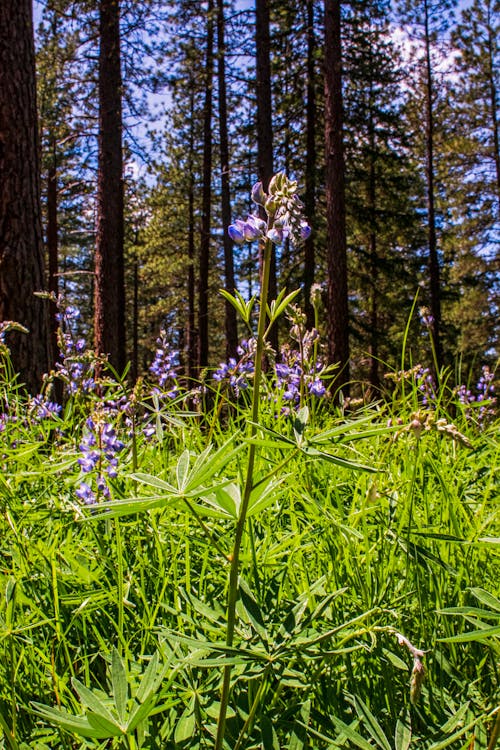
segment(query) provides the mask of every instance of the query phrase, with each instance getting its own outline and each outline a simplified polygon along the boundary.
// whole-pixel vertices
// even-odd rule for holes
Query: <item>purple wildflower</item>
[[[178,352],[172,350],[166,336],[166,332],[162,329],[159,337],[156,342],[157,346],[154,359],[149,369],[161,388],[164,388],[169,380],[175,380],[177,376],[176,368],[178,363]],[[172,399],[177,393],[177,387],[176,384],[168,394]]]

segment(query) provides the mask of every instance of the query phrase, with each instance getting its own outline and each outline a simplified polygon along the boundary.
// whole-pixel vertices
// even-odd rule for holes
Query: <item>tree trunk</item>
[[[307,20],[307,76],[306,107],[306,140],[305,185],[304,203],[306,219],[310,225],[314,227],[314,220],[316,197],[316,171],[317,167],[316,148],[316,119],[315,58],[316,44],[314,30],[314,0],[306,0]],[[314,282],[315,274],[315,242],[314,231],[305,242],[304,253],[304,305],[308,329],[313,328],[315,320],[313,306],[311,302],[311,288]]]
[[[198,358],[197,353],[198,338],[196,328],[195,297],[195,248],[194,205],[195,195],[194,158],[194,83],[191,81],[190,100],[190,115],[188,176],[189,185],[188,190],[188,257],[189,261],[188,268],[187,293],[188,311],[186,345],[187,349],[187,374],[188,380],[191,384],[195,378]]]
[[[123,159],[122,148],[122,86],[120,54],[120,0],[100,0],[99,101],[99,146],[97,200],[97,230],[95,256],[95,349],[98,354],[109,355],[109,361],[119,373],[123,372],[126,363],[125,342],[124,231]]]
[[[47,216],[46,239],[48,262],[48,289],[56,300],[58,296],[58,202],[57,163],[55,139],[52,139],[51,148],[52,154],[47,176]],[[58,311],[56,302],[50,301],[50,325],[51,345],[54,367],[58,352],[57,335],[59,324],[57,316]]]
[[[44,288],[43,247],[40,200],[39,158],[32,6],[31,0],[3,0],[0,4],[0,273],[0,321],[16,321],[28,329],[30,333],[10,332],[5,339],[11,350],[14,368],[31,393],[39,392],[43,373],[47,371],[51,360],[47,303],[33,295]]]
[[[430,47],[429,17],[427,0],[424,0],[424,38],[426,57],[425,73],[426,77],[425,96],[426,117],[425,128],[427,200],[428,237],[429,255],[428,259],[430,291],[430,308],[432,317],[430,329],[434,347],[436,372],[436,378],[443,364],[443,357],[441,339],[441,293],[440,270],[437,246],[435,210],[434,165],[434,124],[433,101],[433,80]]]
[[[201,233],[199,265],[198,310],[198,328],[199,334],[198,357],[198,366],[200,371],[207,366],[209,349],[208,342],[208,310],[209,276],[210,236],[211,210],[212,139],[212,99],[213,77],[213,0],[208,0],[207,15],[206,55],[205,72],[205,96],[203,112],[203,171]]]
[[[345,173],[343,139],[342,59],[341,38],[341,0],[325,0],[325,164],[326,168],[325,181],[327,229],[327,273],[328,277],[327,296],[327,332],[329,361],[339,365],[339,371],[334,383],[337,392],[342,388],[345,396],[348,391],[349,371],[348,300],[345,199]]]
[[[265,193],[273,173],[273,141],[272,118],[271,72],[270,55],[270,5],[269,0],[256,0],[255,8],[256,18],[256,91],[257,109],[256,113],[257,125],[257,164],[258,178],[262,182]],[[270,266],[270,273],[268,297],[268,303],[277,297],[277,273],[276,252],[273,244]],[[269,335],[269,341],[273,349],[277,352],[279,347],[277,327],[273,326]],[[263,251],[263,243],[259,245],[259,270],[262,271]]]
[[[221,210],[222,214],[225,284],[225,290],[233,295],[235,288],[233,249],[233,244],[228,232],[228,228],[231,222],[231,212],[229,174],[229,149],[227,119],[227,102],[225,60],[225,38],[224,0],[217,0],[217,31],[219,118],[220,141],[221,177]],[[225,316],[226,354],[227,358],[236,357],[238,341],[236,309],[225,299]]]

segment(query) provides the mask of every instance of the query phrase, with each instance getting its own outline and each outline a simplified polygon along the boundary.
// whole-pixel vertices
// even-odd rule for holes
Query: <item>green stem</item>
[[[266,307],[269,285],[270,265],[272,242],[267,238],[264,245],[260,303],[255,360],[254,383],[252,399],[252,416],[250,428],[250,441],[248,453],[248,459],[244,491],[235,533],[229,577],[229,583],[227,609],[226,645],[232,648],[236,619],[236,606],[238,593],[239,559],[247,512],[253,485],[253,478],[256,450],[256,445],[253,439],[256,434],[259,415],[260,385],[262,374],[262,362],[264,350],[266,323]],[[223,746],[230,687],[232,666],[229,664],[224,667],[220,707],[217,728],[215,750],[221,750]]]
[[[124,573],[123,558],[122,541],[120,523],[119,518],[115,518],[115,529],[117,553],[117,593],[118,621],[117,625],[118,631],[118,650],[121,655],[123,653],[122,648],[124,644],[123,637],[124,609],[124,592],[123,579]]]

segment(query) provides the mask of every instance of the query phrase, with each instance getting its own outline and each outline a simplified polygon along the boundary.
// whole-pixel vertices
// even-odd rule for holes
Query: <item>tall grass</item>
[[[258,447],[254,468],[254,496],[249,498],[248,521],[242,538],[233,642],[226,644],[226,603],[230,558],[248,441],[241,429],[249,408],[233,402],[207,435],[207,420],[184,410],[182,402],[157,410],[157,432],[149,440],[136,430],[133,467],[131,438],[122,453],[110,500],[85,508],[74,495],[82,476],[77,460],[86,415],[100,407],[90,396],[68,403],[64,416],[35,420],[16,389],[8,407],[15,418],[5,423],[2,434],[1,521],[1,602],[0,717],[4,748],[66,748],[87,747],[200,748],[213,746],[219,708],[221,672],[230,665],[232,674],[224,748],[421,747],[487,747],[498,705],[499,604],[498,595],[498,421],[481,428],[457,412],[451,429],[444,394],[436,410],[415,412],[419,394],[409,379],[404,396],[345,415],[324,404],[310,421],[305,410],[284,417],[270,400],[262,405],[261,425],[249,439]],[[425,652],[426,674],[418,700],[409,698],[413,657],[398,634]],[[142,707],[137,725],[126,720]],[[349,462],[375,471],[353,470]]]
[[[493,750],[500,730],[499,709],[499,423],[486,399],[474,403],[452,388],[445,372],[436,388],[418,366],[390,376],[387,391],[377,403],[336,405],[322,394],[331,372],[317,367],[318,341],[302,329],[298,310],[290,311],[303,365],[297,386],[286,391],[273,371],[259,372],[269,322],[291,307],[283,293],[259,318],[252,376],[244,383],[233,364],[230,381],[214,381],[198,393],[138,383],[132,392],[109,368],[94,389],[92,358],[71,344],[61,373],[69,389],[62,414],[43,397],[28,400],[16,383],[5,347],[0,345],[1,450],[0,501],[0,748],[8,750],[96,748],[137,749],[297,750],[317,748]],[[253,304],[236,295],[233,302],[249,326]],[[260,231],[254,220],[235,226],[240,235]],[[290,188],[283,178],[275,195]]]

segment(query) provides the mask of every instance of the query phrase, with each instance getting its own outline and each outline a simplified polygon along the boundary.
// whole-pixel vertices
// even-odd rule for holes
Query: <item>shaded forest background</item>
[[[257,208],[248,198],[253,184],[281,169],[299,182],[312,237],[297,249],[287,241],[275,248],[274,289],[302,289],[298,301],[313,327],[312,284],[320,284],[324,310],[319,325],[328,359],[343,363],[343,381],[354,379],[378,388],[387,369],[399,369],[407,322],[412,363],[451,367],[459,378],[478,376],[484,364],[494,365],[498,355],[500,226],[499,53],[500,4],[497,0],[388,2],[384,0],[256,0],[255,4],[222,0],[163,2],[155,0],[46,0],[35,5],[36,80],[46,287],[79,308],[78,331],[120,371],[130,362],[133,377],[143,374],[151,363],[159,330],[165,328],[181,369],[191,377],[233,355],[244,332],[218,290],[237,288],[246,298],[258,291],[259,251],[256,243],[235,246],[226,232],[229,223]],[[279,347],[285,331],[273,332],[273,345]]]

